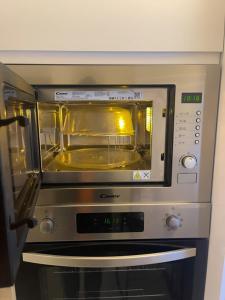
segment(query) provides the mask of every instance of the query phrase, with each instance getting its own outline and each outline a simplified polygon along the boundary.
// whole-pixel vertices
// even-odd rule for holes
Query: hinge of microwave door
[[[35,218],[31,217],[27,218],[25,218],[18,221],[19,222],[12,223],[10,224],[10,228],[11,230],[15,230],[25,225],[27,225],[27,227],[31,229],[35,227],[37,224],[37,220]]]
[[[162,117],[166,117],[167,111],[167,109],[165,107],[162,111]]]

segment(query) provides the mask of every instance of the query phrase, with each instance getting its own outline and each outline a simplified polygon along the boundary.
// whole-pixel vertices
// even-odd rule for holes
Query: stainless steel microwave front
[[[41,190],[39,198],[39,204],[61,204],[66,197],[66,203],[135,203],[158,202],[210,202],[218,101],[219,82],[220,72],[218,66],[210,65],[183,66],[185,65],[167,66],[71,66],[70,72],[71,78],[63,78],[64,66],[61,70],[61,74],[54,74],[56,79],[51,86],[35,86],[38,92],[39,124],[39,130],[41,149],[43,183],[52,186]]]

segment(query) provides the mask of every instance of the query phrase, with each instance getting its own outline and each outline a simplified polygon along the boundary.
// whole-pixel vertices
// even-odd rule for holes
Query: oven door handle
[[[63,267],[93,268],[101,268],[124,267],[135,266],[157,264],[176,261],[185,259],[196,256],[196,248],[186,248],[182,249],[155,253],[135,255],[123,256],[103,256],[99,257],[93,256],[94,257],[70,256],[64,256],[35,253],[23,253],[23,261],[35,264],[47,265]]]

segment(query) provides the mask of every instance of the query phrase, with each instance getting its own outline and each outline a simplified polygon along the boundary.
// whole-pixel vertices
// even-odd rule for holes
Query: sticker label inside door
[[[151,178],[151,170],[136,170],[134,171],[133,172],[133,180],[136,181],[149,181]]]
[[[61,90],[55,91],[55,100],[58,101],[64,100],[68,101],[79,100],[127,100],[139,100],[143,99],[143,92],[139,91],[127,90],[115,90],[107,91],[109,90],[88,91],[79,91],[81,90],[75,91],[69,91]]]

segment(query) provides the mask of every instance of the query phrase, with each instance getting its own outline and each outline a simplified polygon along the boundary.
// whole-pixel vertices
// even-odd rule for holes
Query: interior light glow
[[[119,129],[122,131],[125,127],[125,121],[121,116],[119,119]]]
[[[152,130],[152,107],[147,107],[146,110],[146,131],[151,132]]]

